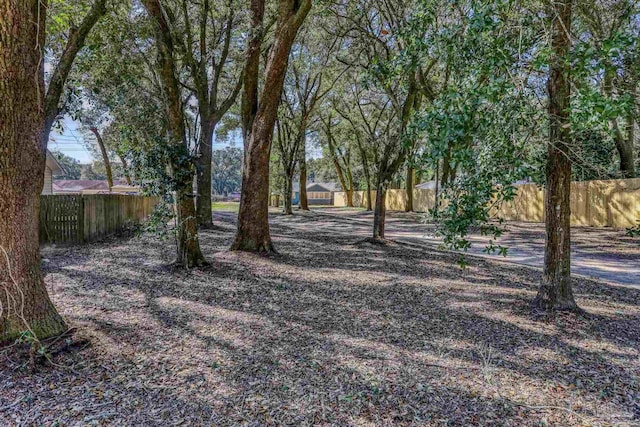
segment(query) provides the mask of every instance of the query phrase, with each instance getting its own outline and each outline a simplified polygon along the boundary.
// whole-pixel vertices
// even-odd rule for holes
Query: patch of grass
[[[344,206],[340,207],[332,205],[309,205],[310,210],[311,209],[324,209],[345,210],[353,210],[357,211],[361,210],[365,211],[365,208],[359,207],[348,207]]]
[[[213,202],[212,204],[212,208],[215,213],[215,211],[232,212],[238,212],[239,208],[239,203],[237,202]]]

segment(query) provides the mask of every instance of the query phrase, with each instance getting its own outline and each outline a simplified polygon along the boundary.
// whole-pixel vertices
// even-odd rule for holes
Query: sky
[[[83,136],[78,123],[70,118],[66,117],[62,122],[62,129],[53,129],[49,138],[48,147],[49,151],[59,151],[67,155],[76,159],[82,163],[91,163],[93,160],[92,155],[85,145]]]
[[[85,139],[81,130],[79,122],[75,121],[69,117],[65,117],[62,123],[62,129],[59,130],[54,128],[51,133],[48,145],[49,151],[59,151],[78,160],[79,162],[84,164],[91,163],[95,160],[90,152],[86,147]],[[221,150],[233,144],[229,141],[217,143],[214,141],[213,150]],[[242,143],[237,141],[234,144],[235,147],[242,148]]]

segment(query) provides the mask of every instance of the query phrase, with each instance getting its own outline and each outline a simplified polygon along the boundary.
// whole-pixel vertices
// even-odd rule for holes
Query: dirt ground
[[[18,346],[0,352],[0,425],[285,426],[640,426],[640,291],[582,279],[574,281],[577,300],[588,316],[563,314],[545,318],[528,308],[540,279],[539,270],[472,258],[469,269],[459,270],[454,255],[403,244],[375,245],[364,243],[336,218],[317,212],[290,217],[272,216],[272,232],[280,256],[264,257],[227,251],[234,235],[233,215],[218,216],[219,230],[201,232],[201,244],[211,266],[187,272],[171,269],[173,243],[146,236],[71,248],[44,248],[45,279],[57,306],[76,331],[73,338],[52,346],[51,363],[41,363],[32,375]],[[323,233],[327,224],[343,232]]]

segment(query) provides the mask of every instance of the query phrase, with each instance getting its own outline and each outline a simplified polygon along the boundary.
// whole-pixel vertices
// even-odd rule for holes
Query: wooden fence
[[[104,194],[96,195],[41,195],[40,226],[40,243],[78,243],[94,241],[119,232],[132,225],[137,224],[148,218],[159,201],[158,197],[151,197],[128,195]]]
[[[640,179],[573,182],[571,188],[571,225],[582,226],[625,228],[635,226],[640,220]],[[493,215],[510,221],[537,222],[544,222],[544,190],[535,184],[517,185],[517,195],[513,201],[504,204]],[[425,212],[433,208],[435,201],[435,190],[414,189],[414,211]],[[386,210],[405,210],[407,196],[405,190],[388,190],[386,200]],[[354,192],[354,205],[358,207],[366,207],[367,193],[362,191]],[[341,207],[346,206],[346,196],[344,192],[337,192],[334,198],[334,206]],[[372,192],[372,198],[375,199],[375,192]]]

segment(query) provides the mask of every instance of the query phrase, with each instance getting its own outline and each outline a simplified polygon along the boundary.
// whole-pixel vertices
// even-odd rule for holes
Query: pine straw
[[[153,425],[431,426],[640,425],[640,292],[579,279],[575,285],[578,302],[590,315],[586,317],[564,314],[538,319],[527,308],[541,276],[537,270],[476,260],[463,272],[452,255],[400,244],[364,245],[337,218],[315,213],[290,217],[273,216],[272,229],[280,255],[268,258],[226,251],[233,239],[233,225],[225,222],[221,230],[203,232],[200,240],[211,267],[187,272],[170,269],[173,245],[148,236],[73,248],[47,248],[44,252],[46,281],[60,310],[78,332],[51,356],[57,367],[45,363],[31,376],[16,346],[1,353],[0,425],[43,425]],[[326,227],[345,231],[323,236]]]

